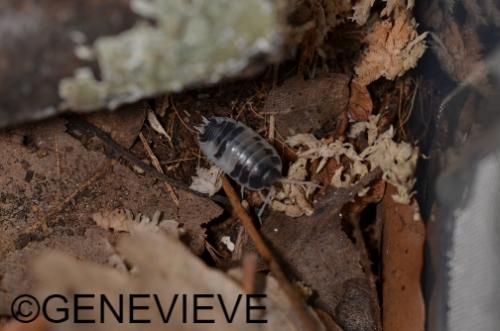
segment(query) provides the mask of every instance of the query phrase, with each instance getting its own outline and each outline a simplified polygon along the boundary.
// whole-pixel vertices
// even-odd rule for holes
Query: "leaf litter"
[[[285,62],[252,80],[183,92],[173,97],[158,97],[130,107],[130,114],[117,112],[97,120],[86,118],[106,132],[127,151],[164,175],[151,176],[152,172],[127,158],[111,163],[109,172],[84,185],[92,176],[96,164],[105,164],[107,157],[117,158],[109,144],[69,126],[60,119],[38,124],[35,130],[19,128],[2,133],[2,142],[9,151],[0,164],[7,172],[0,180],[6,188],[1,197],[2,219],[7,229],[0,239],[0,289],[7,294],[0,303],[0,314],[8,314],[9,301],[17,294],[37,288],[37,293],[72,293],[86,291],[115,295],[124,291],[155,293],[168,298],[180,291],[188,293],[218,293],[233,298],[264,278],[259,291],[267,294],[265,315],[268,325],[247,325],[238,315],[233,325],[217,324],[213,330],[301,330],[302,317],[297,315],[297,297],[288,292],[276,270],[276,265],[283,267],[285,280],[293,282],[294,291],[307,305],[301,306],[318,330],[402,330],[408,326],[400,316],[408,316],[418,327],[423,321],[420,283],[421,261],[410,267],[402,257],[408,254],[416,258],[422,254],[423,228],[414,197],[415,171],[419,148],[401,138],[398,115],[387,116],[382,100],[397,100],[396,92],[380,83],[380,78],[398,82],[415,65],[426,49],[426,32],[419,33],[411,10],[415,2],[390,0],[382,6],[374,7],[375,1],[339,1],[297,0],[290,9],[290,23],[295,34],[292,45],[297,46],[297,61]],[[287,182],[279,184],[259,230],[275,256],[270,258],[257,249],[265,262],[251,268],[244,265],[245,257],[257,246],[247,226],[233,226],[243,221],[233,204],[229,205],[221,190],[224,180],[221,172],[199,154],[190,129],[202,115],[234,117],[244,122],[272,140],[283,158]],[[72,197],[48,222],[49,231],[33,231],[37,222],[53,203],[68,195]],[[337,30],[346,29],[345,39],[362,44],[353,56],[346,58],[341,45],[331,39]],[[163,187],[165,176],[187,183],[180,189],[178,205]],[[245,191],[242,204],[246,213],[251,213],[263,203],[256,195]],[[209,330],[210,326],[181,323],[177,315],[169,326],[185,330]],[[371,225],[362,225],[362,215],[372,205],[378,206]],[[217,321],[227,317],[219,306],[212,311]],[[114,330],[118,325],[101,324],[93,329]],[[156,321],[144,328],[154,330],[165,326]],[[31,279],[27,267],[33,260],[36,266]],[[73,325],[55,325],[54,329],[72,330]],[[399,221],[407,231],[403,234],[396,232]],[[398,278],[387,274],[391,270],[398,270]],[[370,226],[374,229],[373,238],[366,234]],[[384,281],[376,270],[383,266]],[[221,270],[208,267],[205,262],[217,265]],[[55,144],[47,143],[47,137],[54,137]],[[396,208],[398,215],[391,215],[390,208]],[[226,249],[224,254],[216,249],[222,245]],[[399,294],[402,285],[409,291]],[[412,246],[404,244],[409,237]]]
[[[287,178],[291,180],[305,180],[307,175],[306,166],[308,161],[321,160],[315,172],[320,172],[329,160],[334,159],[338,164],[343,156],[351,162],[348,167],[341,166],[336,169],[330,184],[335,187],[350,187],[358,180],[376,168],[380,168],[383,173],[383,179],[397,187],[397,193],[393,195],[394,200],[408,205],[414,192],[412,190],[416,180],[414,176],[418,157],[418,149],[407,143],[403,142],[398,143],[394,141],[394,130],[391,126],[387,131],[379,134],[377,124],[379,120],[379,115],[371,115],[368,122],[358,122],[353,125],[348,133],[348,137],[355,138],[362,134],[366,134],[368,145],[360,154],[351,143],[342,141],[342,139],[331,142],[327,139],[320,140],[309,134],[299,134],[288,138],[287,143],[293,147],[302,147],[303,150],[298,153],[298,159],[290,168]],[[310,216],[313,212],[307,201],[312,192],[306,192],[296,185],[285,184],[283,190],[278,192],[276,198],[280,201],[293,201],[292,206],[286,209],[281,202],[271,204],[274,210],[283,211],[289,216],[298,217],[305,214]],[[366,187],[358,193],[359,197],[365,195],[370,188]],[[303,169],[298,175],[296,168]]]

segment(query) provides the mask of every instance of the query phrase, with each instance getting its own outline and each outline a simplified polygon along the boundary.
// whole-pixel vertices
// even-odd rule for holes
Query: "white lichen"
[[[148,20],[142,18],[131,28],[117,35],[97,38],[93,46],[102,80],[83,78],[77,75],[63,79],[60,83],[60,95],[63,101],[63,107],[79,110],[93,110],[105,107],[115,108],[121,104],[163,92],[180,90],[186,86],[198,83],[217,82],[223,78],[236,75],[247,66],[256,54],[277,52],[280,41],[280,21],[276,9],[269,0],[194,0],[190,1],[178,0],[135,0],[131,2],[131,9]]]

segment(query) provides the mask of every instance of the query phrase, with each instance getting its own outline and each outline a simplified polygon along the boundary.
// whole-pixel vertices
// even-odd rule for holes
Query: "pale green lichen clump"
[[[222,78],[236,75],[249,64],[250,59],[256,54],[273,52],[278,41],[278,30],[279,24],[276,9],[269,0],[133,0],[130,7],[137,13],[151,21],[141,20],[132,28],[116,36],[102,37],[96,40],[94,46],[102,81],[97,81],[90,70],[81,69],[72,77],[64,79],[60,82],[59,90],[65,106],[75,110],[93,110],[104,107],[114,108],[120,104],[167,91],[178,91],[187,86],[196,84],[217,82]]]

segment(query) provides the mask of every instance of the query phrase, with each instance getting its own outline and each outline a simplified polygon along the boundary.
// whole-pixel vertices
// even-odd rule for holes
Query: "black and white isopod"
[[[203,123],[199,128],[199,142],[201,150],[205,153],[208,159],[210,160],[243,187],[252,190],[261,190],[269,187],[282,178],[282,161],[275,149],[262,137],[253,130],[242,123],[229,118],[219,117],[214,117],[209,119],[204,118]]]

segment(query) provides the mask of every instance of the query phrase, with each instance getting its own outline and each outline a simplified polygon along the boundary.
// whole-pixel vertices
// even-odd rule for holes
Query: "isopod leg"
[[[259,220],[260,224],[262,224],[262,220],[261,217],[263,214],[265,210],[265,209],[270,203],[274,197],[276,192],[274,187],[272,185],[267,195],[263,200],[264,200],[264,202],[259,211],[257,215]],[[259,193],[262,197],[262,194],[260,190]]]

